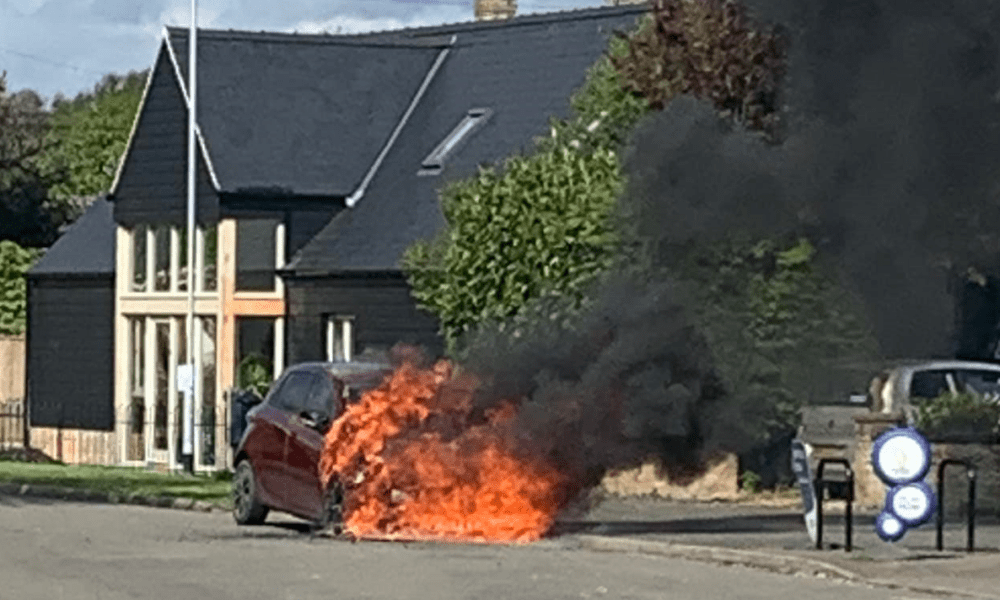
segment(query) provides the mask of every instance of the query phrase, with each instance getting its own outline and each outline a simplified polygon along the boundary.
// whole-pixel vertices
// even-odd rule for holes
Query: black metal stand
[[[823,500],[826,487],[828,483],[840,482],[836,480],[828,480],[823,477],[824,469],[827,464],[839,464],[844,466],[847,483],[847,490],[845,520],[845,551],[849,553],[852,549],[853,506],[854,494],[854,477],[850,462],[846,459],[840,458],[828,458],[820,460],[817,469],[817,474],[814,484],[817,506],[817,524],[816,549],[822,550],[823,526]]]
[[[936,542],[937,551],[943,550],[944,501],[944,473],[947,466],[952,465],[961,465],[965,467],[968,480],[967,540],[967,552],[974,552],[974,544],[975,508],[976,467],[968,461],[957,459],[945,459],[940,464],[937,472],[938,500]]]

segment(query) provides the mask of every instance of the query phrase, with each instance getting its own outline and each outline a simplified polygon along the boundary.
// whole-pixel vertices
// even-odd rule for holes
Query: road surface
[[[648,599],[843,600],[846,596],[856,600],[917,598],[915,594],[831,580],[786,576],[739,567],[727,567],[637,554],[593,552],[579,548],[570,535],[520,547],[440,544],[348,542],[308,536],[295,520],[272,516],[268,525],[252,528],[237,528],[229,515],[114,505],[96,505],[0,496],[0,599],[22,600],[221,599],[362,599],[497,600],[507,598],[578,599]]]

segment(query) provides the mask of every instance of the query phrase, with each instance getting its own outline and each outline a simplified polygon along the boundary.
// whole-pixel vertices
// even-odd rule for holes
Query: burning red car
[[[317,471],[324,445],[324,436],[333,421],[342,414],[346,406],[366,391],[377,387],[391,371],[388,365],[376,363],[307,363],[290,367],[274,385],[263,402],[248,412],[246,429],[234,453],[235,472],[233,482],[234,518],[239,525],[262,524],[270,510],[282,511],[327,527],[340,520],[340,494],[334,489],[324,489]]]

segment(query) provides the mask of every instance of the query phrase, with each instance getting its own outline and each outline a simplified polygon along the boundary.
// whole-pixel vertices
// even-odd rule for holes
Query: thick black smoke
[[[634,140],[629,169],[633,184],[625,202],[644,235],[668,246],[683,240],[722,238],[741,231],[765,235],[806,234],[864,302],[883,353],[888,357],[950,355],[955,348],[952,280],[970,264],[994,273],[1000,253],[996,232],[1000,222],[997,199],[1000,188],[1000,80],[998,70],[1000,3],[984,1],[949,3],[902,0],[823,0],[808,3],[762,0],[750,3],[758,18],[780,24],[790,38],[790,66],[786,82],[785,137],[777,147],[764,144],[755,134],[719,124],[712,111],[691,99],[681,99],[646,123]]]
[[[465,365],[484,380],[476,393],[474,412],[481,414],[501,402],[513,400],[519,404],[515,433],[522,438],[516,446],[548,457],[582,487],[592,486],[609,467],[631,466],[652,455],[666,457],[665,466],[677,476],[692,473],[715,451],[732,450],[749,440],[733,438],[734,431],[752,437],[756,432],[737,423],[744,421],[738,407],[727,401],[721,381],[716,377],[706,342],[685,314],[682,289],[669,283],[641,283],[619,279],[595,293],[592,305],[567,328],[552,323],[543,317],[523,320],[511,330],[482,333],[470,349]],[[553,314],[556,309],[544,305],[536,308],[539,315]]]
[[[1000,2],[899,0],[760,0],[750,4],[758,19],[780,25],[789,39],[790,59],[779,143],[720,119],[709,104],[681,97],[639,127],[626,161],[629,187],[622,204],[630,226],[651,247],[667,254],[679,245],[745,236],[808,235],[824,261],[863,302],[884,356],[924,357],[954,353],[954,301],[949,281],[971,264],[989,272],[997,271],[1000,179],[1000,41]],[[482,336],[470,352],[468,365],[488,381],[476,397],[481,410],[508,398],[522,399],[519,423],[526,447],[541,450],[591,483],[607,468],[633,464],[653,453],[675,468],[696,464],[714,450],[741,451],[759,434],[763,415],[721,382],[704,337],[690,323],[687,297],[677,285],[656,278],[613,284],[595,294],[592,308],[568,330],[536,321],[517,332]]]

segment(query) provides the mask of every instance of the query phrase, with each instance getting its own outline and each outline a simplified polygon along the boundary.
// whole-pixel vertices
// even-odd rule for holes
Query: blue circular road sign
[[[890,486],[897,486],[922,480],[930,469],[931,453],[929,442],[916,430],[909,427],[890,429],[878,437],[873,446],[871,460],[875,472],[883,482]]]

